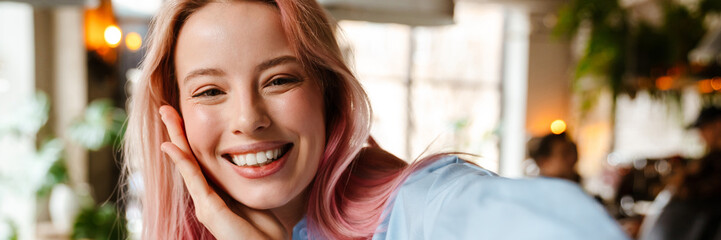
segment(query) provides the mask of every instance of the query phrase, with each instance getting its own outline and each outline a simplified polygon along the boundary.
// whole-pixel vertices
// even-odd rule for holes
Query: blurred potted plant
[[[3,222],[5,222],[6,226],[0,225],[0,238],[1,238],[9,240],[18,240],[18,233],[17,226],[12,220],[8,219],[3,219],[2,223]],[[7,229],[3,229],[4,226]]]
[[[91,102],[86,109],[83,117],[74,122],[70,127],[69,134],[72,140],[89,150],[97,150],[106,146],[115,145],[117,141],[121,140],[125,130],[124,123],[127,116],[123,109],[115,107],[110,99],[99,99]]]
[[[70,127],[69,131],[69,135],[72,140],[85,148],[89,150],[95,151],[108,146],[116,146],[122,138],[125,131],[124,123],[127,116],[123,109],[115,107],[110,99],[99,99],[91,102],[85,110],[84,115],[73,123]],[[99,206],[95,206],[91,204],[83,207],[72,226],[72,239],[123,239],[127,236],[126,232],[125,219],[120,216],[114,204],[110,203],[106,203]]]
[[[118,214],[117,208],[111,203],[107,203],[100,206],[96,206],[84,208],[77,217],[74,224],[71,239],[83,239],[106,240],[117,240],[126,239],[127,233],[126,224],[126,220]]]
[[[575,37],[582,39],[583,50],[576,66],[572,89],[582,97],[581,107],[584,112],[592,107],[603,89],[611,90],[613,102],[619,94],[627,94],[634,98],[637,91],[648,91],[655,96],[670,96],[679,99],[681,87],[695,83],[702,70],[689,62],[689,52],[698,45],[703,36],[709,29],[705,22],[708,18],[717,17],[721,9],[721,1],[715,0],[684,1],[668,0],[643,0],[639,1],[621,0],[571,0],[559,11],[559,19],[554,31],[557,36],[569,39]]]
[[[32,189],[38,197],[49,196],[49,212],[54,227],[60,232],[72,234],[73,239],[83,238],[104,239],[120,239],[126,236],[125,231],[124,218],[120,217],[112,203],[95,207],[88,191],[78,191],[78,186],[72,187],[68,184],[69,177],[64,159],[62,157],[64,147],[60,139],[51,137],[41,143],[40,147],[18,157],[26,159],[29,154],[32,161],[17,161],[0,170],[0,182],[9,184],[0,184],[0,194],[6,188],[18,188],[17,192],[26,189]],[[91,102],[85,110],[84,115],[73,122],[69,129],[70,139],[85,148],[91,150],[96,150],[115,143],[121,139],[124,131],[125,112],[121,109],[113,106],[112,101],[105,99],[99,99]],[[50,106],[47,96],[39,91],[32,100],[19,108],[19,112],[10,116],[0,118],[0,137],[11,137],[19,141],[28,140],[35,141],[38,132],[47,122]]]
[[[86,236],[90,233],[96,232],[101,234],[105,234],[110,232],[98,232],[108,230],[107,226],[104,228],[95,226],[106,222],[94,223],[95,216],[100,216],[101,221],[112,213],[117,219],[117,211],[113,208],[112,212],[105,207],[113,205],[94,206],[88,190],[75,189],[68,185],[68,173],[63,159],[57,159],[49,169],[44,184],[39,190],[39,195],[50,193],[49,210],[51,219],[57,230],[66,233],[72,232],[73,236]],[[73,122],[68,131],[71,140],[83,147],[90,150],[96,150],[109,145],[121,138],[124,131],[123,125],[126,115],[122,109],[114,107],[111,100],[106,99],[93,100],[84,111],[84,115]],[[75,234],[78,230],[82,234]],[[91,216],[90,220],[81,218],[87,218]]]
[[[48,170],[61,158],[64,146],[59,139],[50,137],[41,141],[37,141],[37,134],[48,121],[49,103],[47,96],[40,91],[27,101],[22,101],[16,104],[11,114],[5,114],[0,117],[0,148],[3,152],[0,162],[0,202],[4,203],[0,206],[0,218],[7,220],[15,230],[13,235],[22,237],[26,235],[34,222],[35,201],[27,201],[35,198],[39,192],[49,193],[49,188],[43,188]]]

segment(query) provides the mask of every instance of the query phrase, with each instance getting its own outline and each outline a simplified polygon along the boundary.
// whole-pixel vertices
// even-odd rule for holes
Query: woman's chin
[[[247,203],[249,204],[244,204],[248,207],[258,210],[268,210],[278,208],[279,206],[275,204],[259,203]]]
[[[247,196],[242,197],[236,197],[234,198],[243,204],[248,207],[259,210],[266,210],[278,208],[286,204],[289,201],[276,196],[266,196],[254,197],[250,198]]]

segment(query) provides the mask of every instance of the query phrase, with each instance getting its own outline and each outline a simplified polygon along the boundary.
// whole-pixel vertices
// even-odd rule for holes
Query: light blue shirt
[[[409,177],[399,189],[395,198],[386,211],[388,214],[373,237],[374,240],[399,239],[572,239],[628,239],[615,222],[596,201],[589,197],[575,184],[564,180],[550,179],[506,179],[452,155],[439,160],[424,168],[418,170]],[[304,217],[293,229],[293,239],[308,239],[306,221]]]

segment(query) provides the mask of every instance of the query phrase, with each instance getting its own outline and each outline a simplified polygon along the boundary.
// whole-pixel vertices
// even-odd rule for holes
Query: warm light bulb
[[[125,43],[128,49],[134,52],[138,50],[142,45],[142,38],[139,34],[135,32],[131,32],[126,35],[125,39]]]
[[[717,91],[721,90],[721,77],[715,77],[710,80],[710,84],[712,88],[712,89]]]
[[[712,84],[712,80],[710,79],[705,79],[704,80],[700,80],[697,84],[699,92],[703,93],[704,94],[710,93],[714,91]]]
[[[556,120],[551,123],[551,132],[554,134],[559,134],[563,133],[566,129],[566,123],[562,120]]]
[[[107,26],[104,32],[104,37],[107,44],[111,47],[116,47],[119,45],[122,35],[121,31],[118,27],[114,25]]]
[[[658,89],[663,91],[672,89],[674,84],[674,80],[672,77],[668,76],[667,76],[657,78],[655,83],[657,88]]]

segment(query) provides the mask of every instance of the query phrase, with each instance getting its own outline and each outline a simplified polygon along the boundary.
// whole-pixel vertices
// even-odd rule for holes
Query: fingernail
[[[167,146],[164,144],[162,144],[161,147],[161,151],[167,153]]]
[[[165,115],[160,109],[159,112],[160,117],[161,115],[161,120],[165,121]]]

